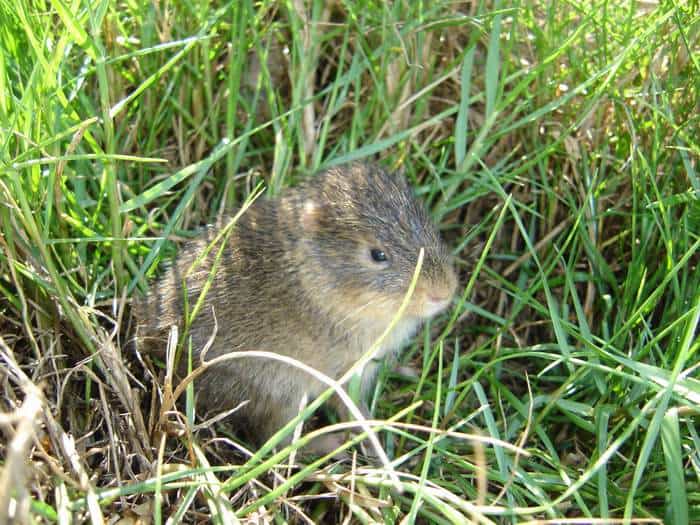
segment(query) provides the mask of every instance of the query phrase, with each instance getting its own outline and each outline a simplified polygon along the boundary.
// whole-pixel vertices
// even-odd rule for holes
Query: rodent
[[[380,358],[397,352],[426,319],[449,307],[458,283],[449,251],[403,175],[391,173],[374,163],[354,163],[328,169],[273,198],[259,198],[241,215],[227,240],[203,306],[189,328],[196,367],[200,353],[214,331],[213,309],[218,329],[212,345],[205,354],[207,360],[238,350],[265,350],[293,357],[337,380],[355,363],[383,333],[402,303],[412,278],[421,246],[425,249],[421,273],[408,309],[363,371],[361,384],[364,397],[375,380]],[[249,401],[232,415],[232,422],[259,445],[297,414],[304,392],[312,399],[327,388],[303,371],[278,361],[250,357],[227,360],[208,369],[195,382],[198,410],[227,410]],[[137,346],[144,351],[164,350],[171,324],[184,325],[184,281],[191,311],[209,277],[219,246],[214,246],[203,259],[202,254],[217,234],[217,228],[207,227],[197,239],[186,242],[168,270],[133,307],[137,325]],[[350,417],[337,402],[333,404],[342,420]],[[198,257],[202,263],[190,271]]]

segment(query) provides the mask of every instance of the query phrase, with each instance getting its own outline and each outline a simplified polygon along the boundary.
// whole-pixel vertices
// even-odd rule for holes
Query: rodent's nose
[[[455,294],[457,287],[457,276],[450,262],[446,264],[437,265],[437,268],[433,268],[433,273],[424,282],[418,291],[423,302],[421,308],[421,317],[428,318],[434,316],[449,307]]]
[[[428,316],[434,315],[450,306],[453,297],[455,292],[456,284],[448,281],[444,287],[438,287],[431,289],[427,295],[426,312]]]
[[[428,291],[427,296],[428,310],[431,312],[438,312],[448,307],[456,291],[457,285],[457,279],[455,273],[452,271],[448,271],[444,277],[444,281],[438,285],[434,285],[433,288]]]
[[[450,268],[445,271],[444,280],[441,286],[434,288],[429,295],[429,300],[434,302],[447,301],[449,302],[455,294],[457,287],[457,278],[456,274],[452,268]]]
[[[432,293],[427,296],[426,302],[423,307],[423,316],[427,318],[431,317],[441,312],[450,306],[452,294],[440,294]]]

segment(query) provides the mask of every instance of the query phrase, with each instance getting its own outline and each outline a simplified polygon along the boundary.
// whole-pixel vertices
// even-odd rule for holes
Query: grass
[[[700,522],[700,438],[696,423],[700,402],[698,322],[700,315],[700,142],[700,16],[696,2],[404,2],[236,1],[213,5],[201,0],[173,2],[0,1],[0,348],[2,384],[0,522],[72,523],[141,518],[151,522],[498,523],[632,520],[684,524]],[[360,158],[373,158],[392,168],[402,168],[454,247],[461,278],[461,299],[408,347],[401,361],[421,368],[417,379],[383,373],[372,403],[376,418],[389,421],[379,433],[399,481],[356,457],[350,464],[325,461],[290,468],[290,449],[249,451],[221,424],[194,428],[191,419],[160,413],[167,400],[159,368],[140,364],[128,346],[129,301],[177,250],[177,240],[244,202],[260,182],[273,194],[324,167]]]

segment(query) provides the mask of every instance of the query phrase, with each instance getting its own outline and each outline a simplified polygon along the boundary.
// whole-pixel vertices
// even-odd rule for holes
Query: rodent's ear
[[[306,199],[303,203],[301,209],[301,216],[300,218],[303,229],[308,232],[316,231],[320,226],[323,213],[322,206],[312,199]]]

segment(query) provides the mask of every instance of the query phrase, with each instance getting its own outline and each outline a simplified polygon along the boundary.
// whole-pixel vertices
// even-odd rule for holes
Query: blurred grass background
[[[700,18],[697,1],[426,2],[204,1],[0,0],[0,343],[3,425],[0,520],[73,523],[140,522],[448,523],[631,518],[678,524],[700,522],[700,463],[698,355],[700,208],[699,146]],[[464,301],[424,330],[404,356],[423,371],[416,380],[384,372],[373,401],[375,417],[387,418],[407,407],[399,421],[425,426],[430,432],[397,428],[382,434],[404,492],[400,492],[372,465],[323,463],[289,471],[282,457],[242,452],[225,427],[194,428],[176,417],[162,418],[158,370],[136,360],[128,344],[128,302],[177,250],[177,241],[241,203],[262,180],[271,195],[322,168],[354,159],[373,159],[404,172],[433,212],[457,257]],[[511,443],[520,451],[493,443],[479,445],[465,433]]]

